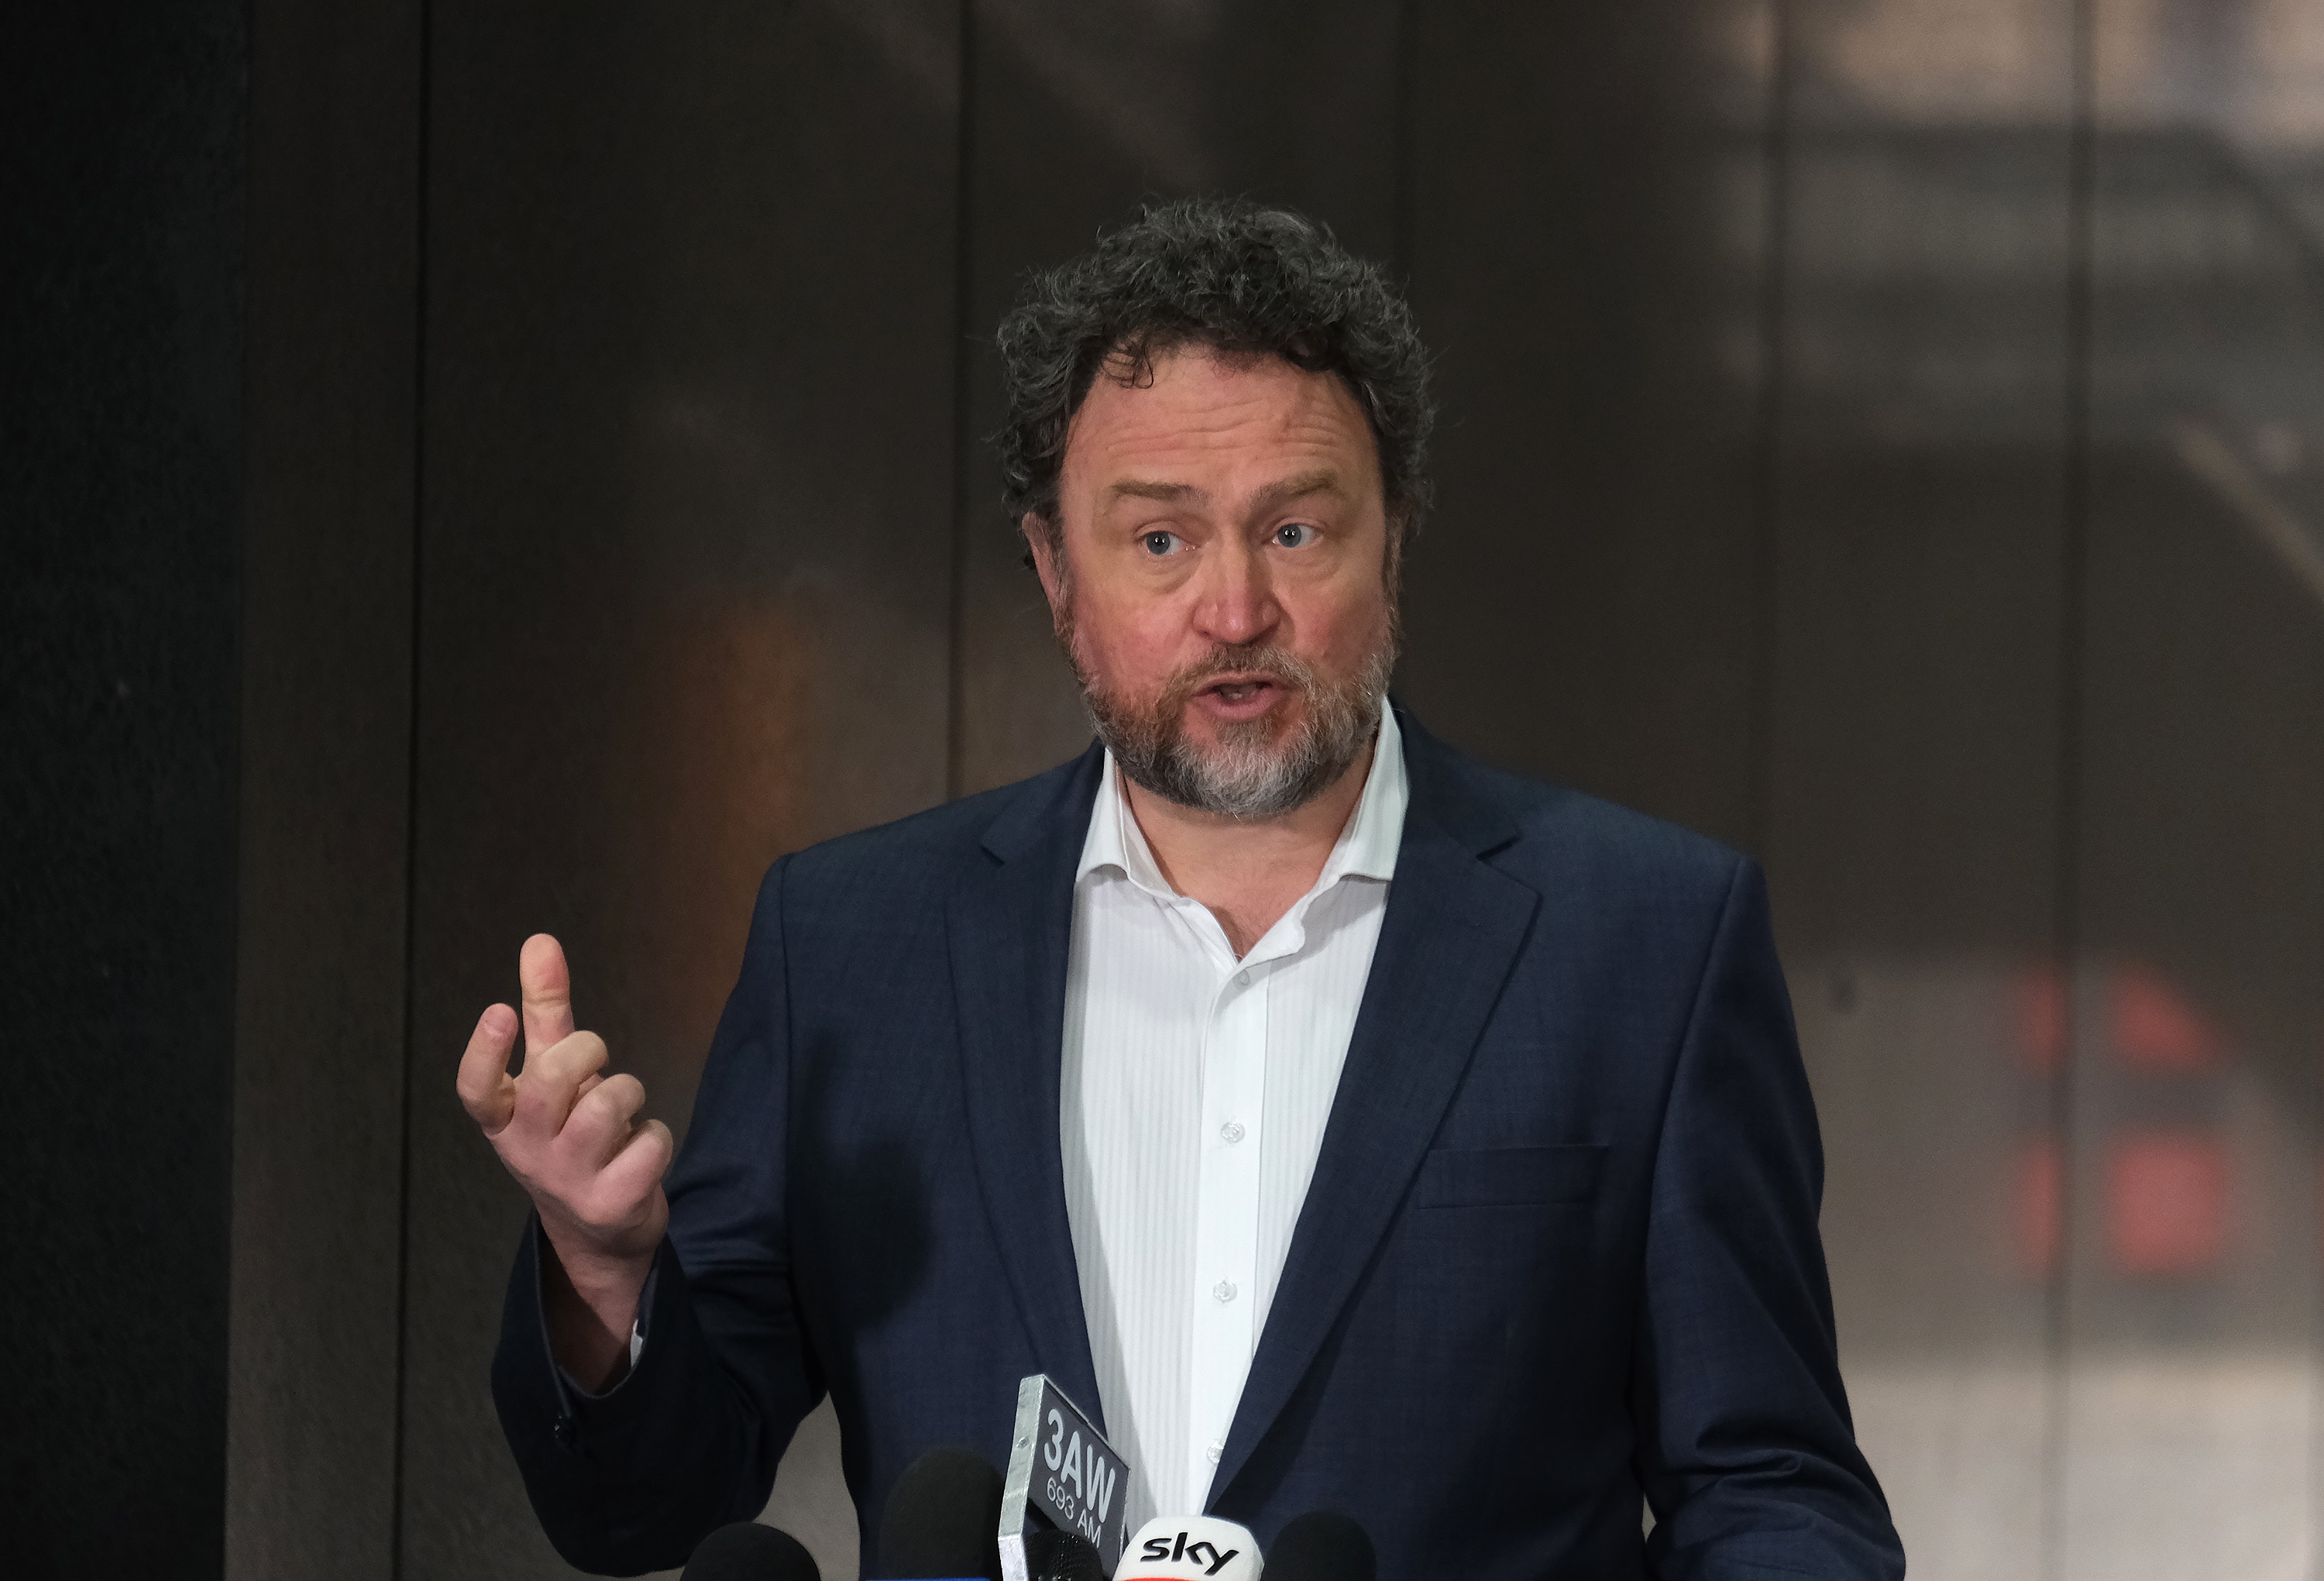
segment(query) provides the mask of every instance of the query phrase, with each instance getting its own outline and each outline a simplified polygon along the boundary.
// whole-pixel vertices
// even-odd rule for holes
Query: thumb
[[[562,1041],[575,1031],[567,965],[561,946],[553,936],[541,933],[527,939],[520,953],[520,979],[527,1059]]]
[[[469,1114],[489,1136],[507,1126],[514,1109],[516,1084],[506,1070],[517,1031],[516,1017],[507,1007],[495,1005],[483,1013],[464,1054],[456,1080],[456,1089]]]

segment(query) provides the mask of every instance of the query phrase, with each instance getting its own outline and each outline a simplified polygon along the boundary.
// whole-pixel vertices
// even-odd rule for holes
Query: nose
[[[1206,556],[1198,579],[1194,620],[1198,634],[1220,646],[1239,647],[1265,641],[1277,631],[1284,613],[1274,595],[1267,558],[1259,549],[1237,535],[1223,535]]]

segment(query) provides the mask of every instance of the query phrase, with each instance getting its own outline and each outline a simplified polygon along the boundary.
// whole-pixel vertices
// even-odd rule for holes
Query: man
[[[794,1427],[827,1391],[837,1404],[849,1487],[870,1517],[915,1456],[954,1442],[1005,1460],[1018,1378],[1041,1370],[1102,1420],[1133,1466],[1130,1519],[1208,1510],[1272,1535],[1308,1508],[1355,1512],[1392,1577],[1898,1576],[1903,1556],[1846,1415],[1818,1233],[1820,1148],[1757,869],[1729,850],[1634,813],[1474,766],[1388,704],[1401,550],[1427,506],[1425,354],[1385,280],[1294,215],[1208,201],[1160,207],[1030,288],[1001,332],[1012,405],[1001,443],[1009,495],[1099,736],[1090,753],[1040,777],[785,858],[762,886],[741,978],[710,1052],[686,1151],[662,1190],[671,1138],[594,1035],[573,1030],[562,955],[543,937],[523,951],[525,1074],[507,1076],[519,1016],[487,1009],[461,1068],[461,1096],[538,1206],[512,1285],[494,1386],[505,1429],[551,1540],[583,1567],[622,1572],[678,1564],[706,1530],[758,1511]]]

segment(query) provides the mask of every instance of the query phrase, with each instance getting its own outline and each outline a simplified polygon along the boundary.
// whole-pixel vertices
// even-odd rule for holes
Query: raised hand
[[[567,968],[558,942],[544,933],[527,940],[519,958],[526,1062],[521,1077],[508,1072],[521,1017],[505,1004],[484,1011],[462,1060],[456,1085],[464,1106],[537,1207],[558,1267],[543,1269],[552,1340],[559,1362],[586,1384],[600,1387],[624,1371],[638,1300],[669,1218],[661,1181],[674,1152],[671,1133],[659,1120],[637,1120],[645,1095],[641,1083],[629,1074],[602,1075],[608,1051],[600,1037],[574,1028]]]

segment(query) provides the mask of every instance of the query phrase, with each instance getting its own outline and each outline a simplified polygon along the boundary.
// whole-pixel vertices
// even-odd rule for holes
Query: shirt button
[[[1239,1290],[1232,1282],[1222,1280],[1213,1289],[1213,1292],[1217,1300],[1222,1303],[1229,1302],[1235,1299]]]
[[[1249,986],[1250,976],[1249,970],[1244,970],[1239,973],[1235,980],[1239,986]]]
[[[1230,1121],[1222,1125],[1220,1131],[1221,1137],[1228,1144],[1235,1144],[1243,1139],[1246,1134],[1245,1127],[1240,1123]]]
[[[1222,1455],[1222,1444],[1215,1441],[1206,1446],[1205,1454],[1209,1463],[1214,1466],[1220,1462]]]

